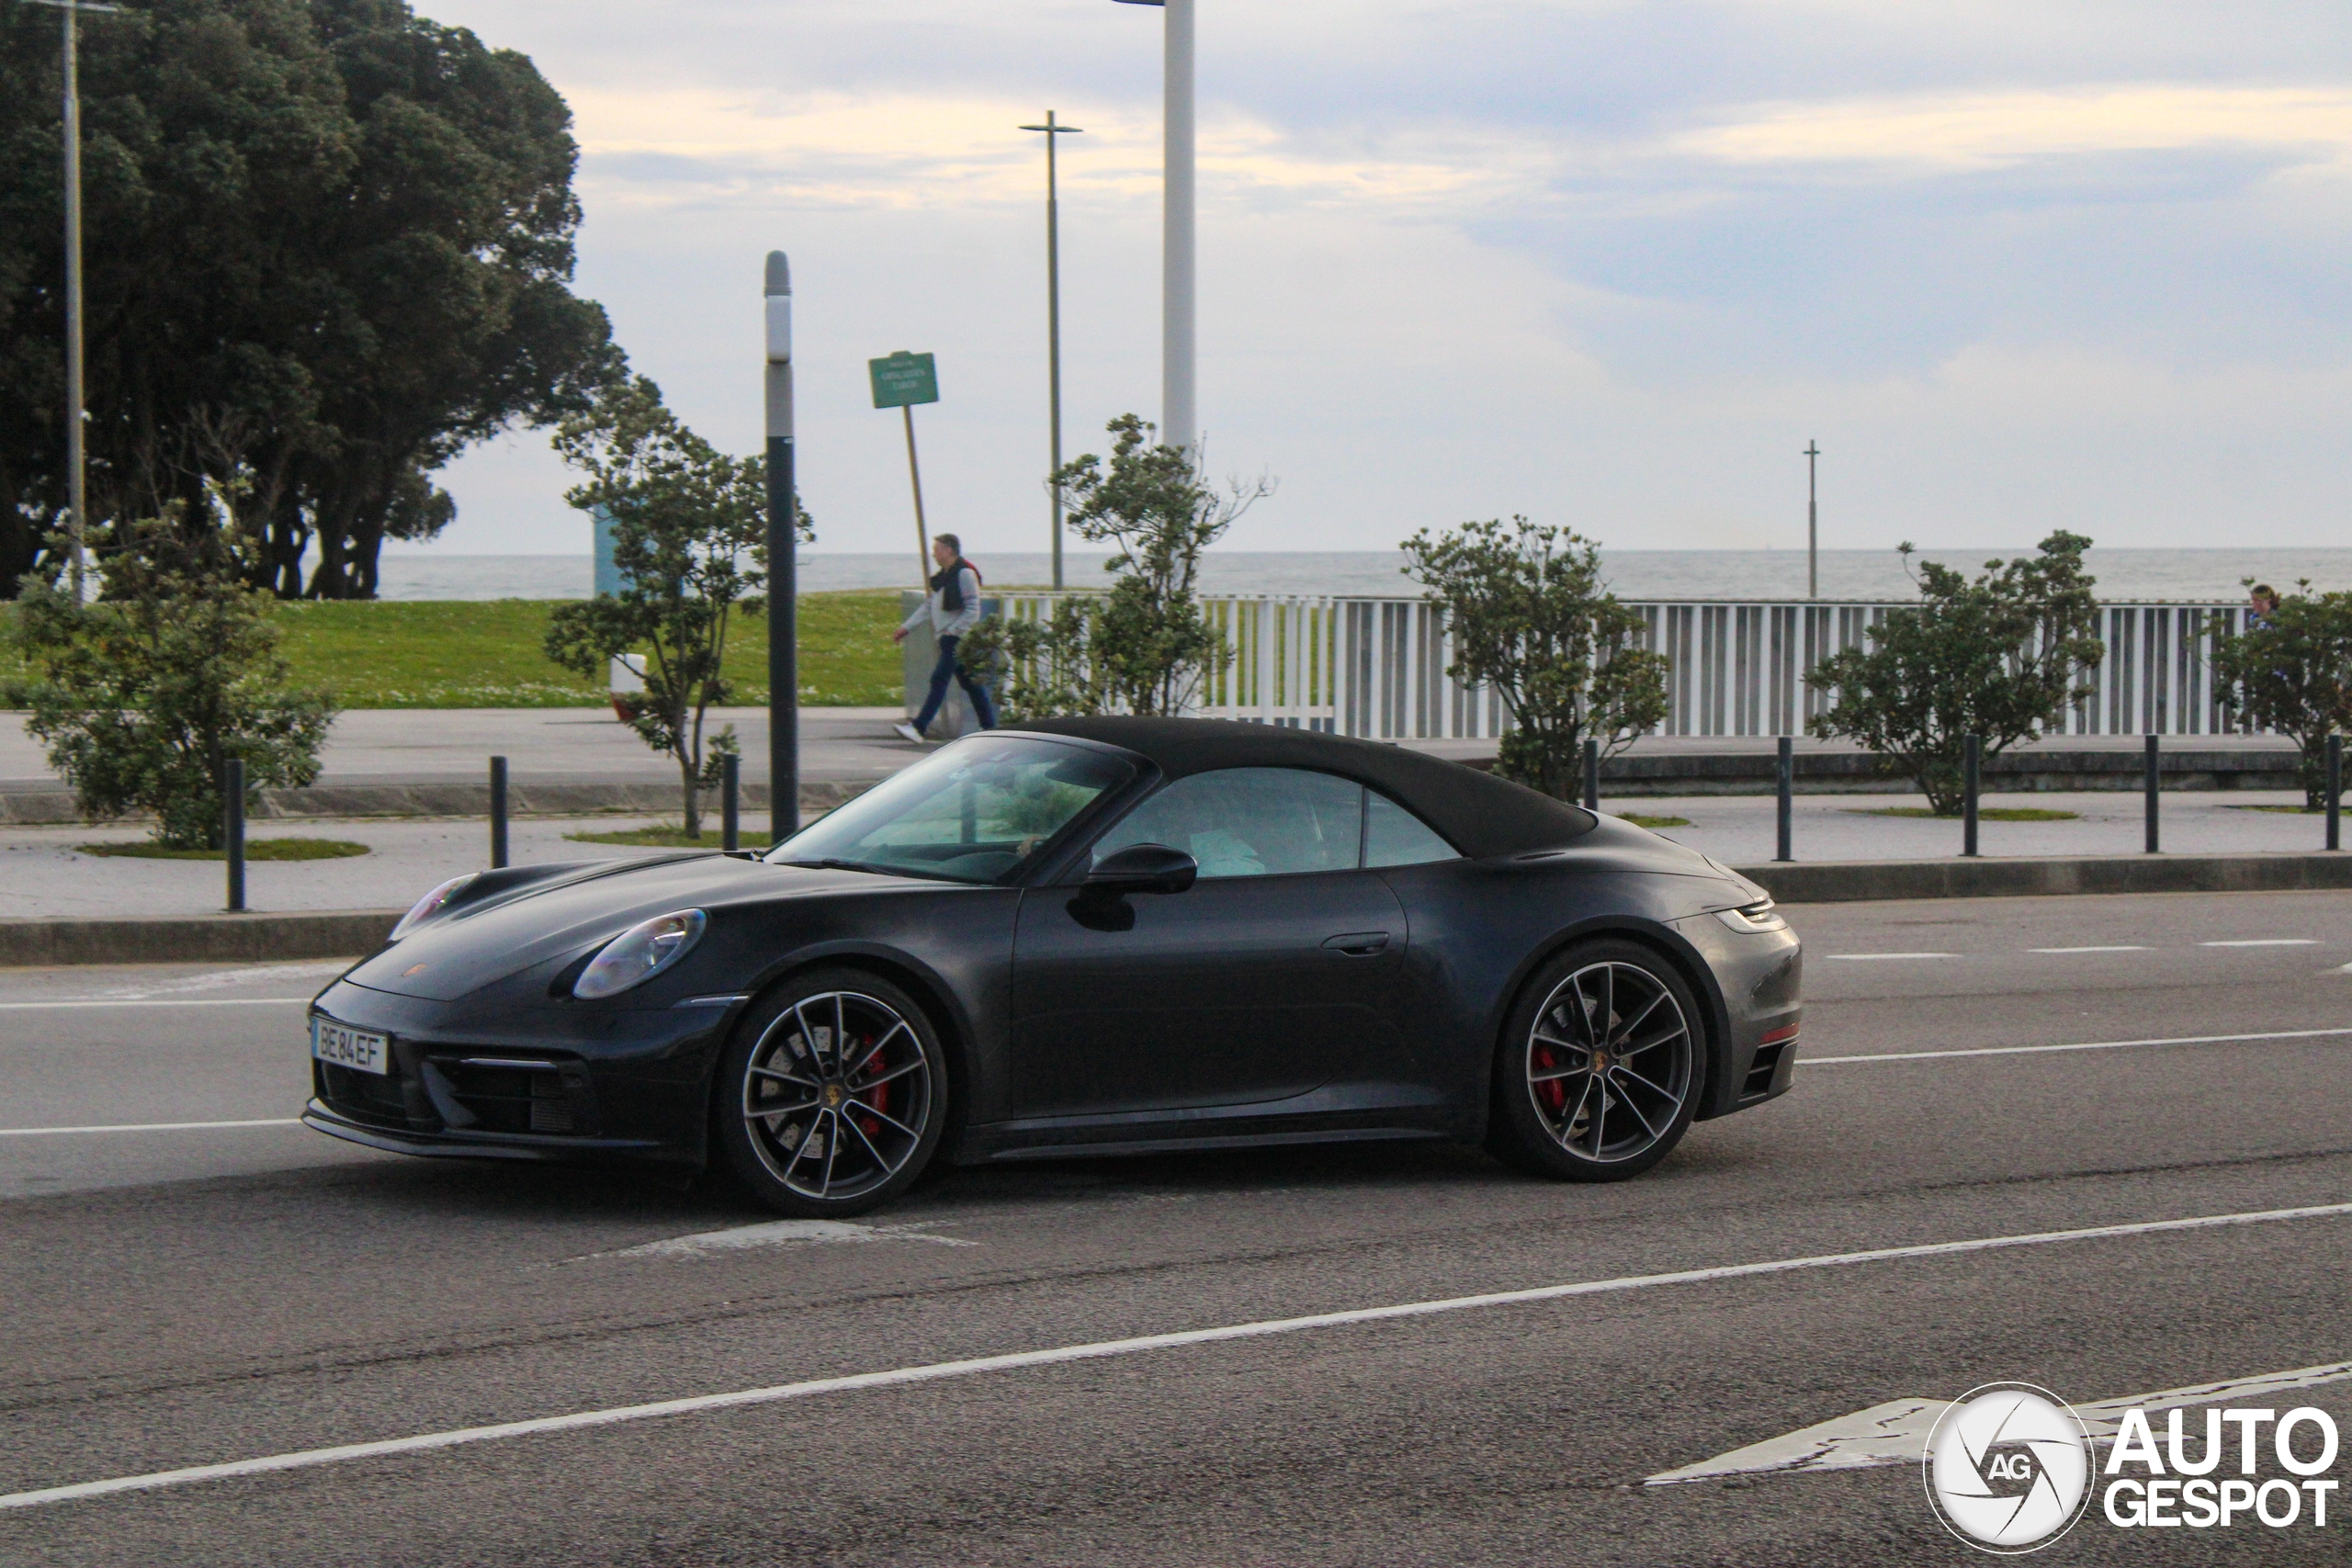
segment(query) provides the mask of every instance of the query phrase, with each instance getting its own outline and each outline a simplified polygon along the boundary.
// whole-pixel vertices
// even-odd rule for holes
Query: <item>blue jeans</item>
[[[944,701],[951,678],[961,685],[983,730],[997,727],[997,718],[990,695],[985,685],[963,672],[956,664],[956,649],[960,638],[952,636],[938,638],[939,659],[932,673],[926,701],[912,725],[918,732],[926,732]]]

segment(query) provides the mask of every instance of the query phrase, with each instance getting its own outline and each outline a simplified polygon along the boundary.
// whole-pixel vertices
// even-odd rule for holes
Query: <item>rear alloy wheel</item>
[[[747,1012],[721,1065],[715,1111],[719,1143],[730,1170],[763,1202],[780,1213],[801,1217],[838,1217],[872,1210],[916,1180],[937,1148],[945,1120],[947,1085],[940,1045],[923,1010],[899,988],[861,972],[814,973],[790,983]]]
[[[1540,972],[1507,1029],[1498,1064],[1493,1146],[1498,1156],[1523,1168],[1577,1180],[1620,1180],[1651,1168],[1679,1143],[1693,1116],[1699,1082],[1700,1014],[1685,984],[1660,957],[1635,943],[1602,942],[1576,947]]]

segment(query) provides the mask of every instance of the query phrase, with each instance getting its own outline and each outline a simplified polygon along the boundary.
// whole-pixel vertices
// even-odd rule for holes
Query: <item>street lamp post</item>
[[[791,288],[786,254],[773,250],[766,258],[764,277],[766,538],[769,565],[769,761],[773,844],[781,844],[799,829],[797,643],[797,520],[791,344]]]
[[[62,12],[62,136],[64,221],[65,227],[66,400],[65,419],[67,439],[69,570],[72,595],[76,606],[85,602],[86,488],[84,304],[77,18],[82,12],[118,13],[121,6],[87,0],[29,0]]]
[[[1804,454],[1808,458],[1808,599],[1818,599],[1817,550],[1817,458],[1820,454],[1817,443],[1809,439]]]
[[[1082,129],[1057,124],[1055,111],[1049,109],[1043,125],[1023,125],[1019,129],[1046,134],[1047,185],[1046,221],[1047,236],[1050,458],[1050,474],[1057,476],[1062,465],[1062,426],[1058,303],[1058,257],[1057,141],[1058,135],[1081,133]],[[1064,589],[1063,535],[1064,494],[1057,477],[1048,483],[1051,495],[1051,535],[1052,586],[1057,592]]]
[[[1191,450],[1197,439],[1194,364],[1195,327],[1194,152],[1194,0],[1119,0],[1123,3],[1161,6],[1165,11],[1163,230],[1163,375],[1161,443]]]

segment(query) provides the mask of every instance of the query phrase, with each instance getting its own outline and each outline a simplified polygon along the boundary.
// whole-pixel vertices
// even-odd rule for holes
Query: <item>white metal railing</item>
[[[1380,739],[1493,738],[1508,728],[1508,717],[1494,692],[1448,677],[1453,642],[1438,607],[1413,598],[1224,596],[1203,601],[1235,657],[1200,695],[1199,716],[1267,722]],[[1806,685],[1804,676],[1826,657],[1865,642],[1867,629],[1900,605],[1881,604],[1632,602],[1645,624],[1642,646],[1668,656],[1668,715],[1654,734],[1668,736],[1766,736],[1797,734],[1835,699]],[[2242,604],[2109,604],[2100,606],[2098,629],[2107,655],[2091,675],[2092,695],[2071,709],[2062,733],[2198,735],[2245,731],[2216,701],[2210,661],[2216,639],[2245,629]],[[1004,594],[1001,613],[1025,619],[1050,613],[1051,594]]]

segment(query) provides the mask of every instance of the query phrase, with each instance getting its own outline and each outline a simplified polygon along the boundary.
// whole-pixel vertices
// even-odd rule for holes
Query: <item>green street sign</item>
[[[934,356],[930,353],[917,354],[901,351],[885,357],[869,360],[869,370],[875,408],[885,409],[935,402],[939,400]]]

